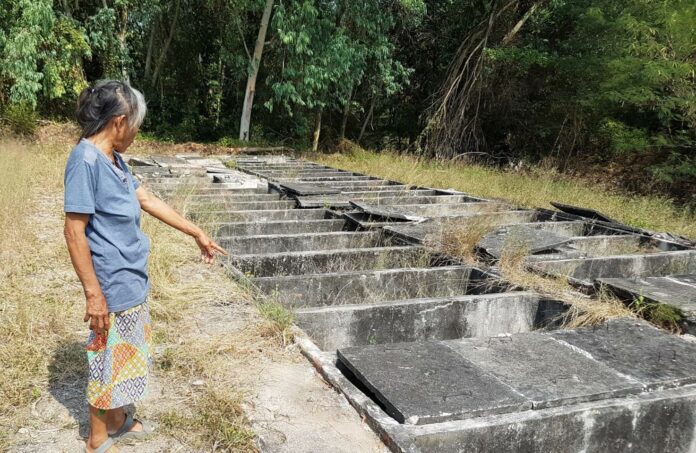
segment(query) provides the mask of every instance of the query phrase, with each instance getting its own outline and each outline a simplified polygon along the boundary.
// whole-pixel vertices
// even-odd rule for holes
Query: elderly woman
[[[124,411],[124,407],[143,398],[146,392],[151,361],[150,352],[151,335],[150,316],[146,299],[150,284],[147,272],[150,239],[140,231],[140,215],[141,209],[169,225],[193,237],[202,254],[201,259],[212,264],[216,252],[227,254],[198,227],[177,213],[164,202],[151,194],[132,177],[121,155],[131,144],[145,116],[146,106],[142,93],[119,81],[102,81],[83,91],[78,100],[77,119],[82,131],[81,139],[69,156],[65,171],[65,235],[72,263],[83,287],[86,300],[85,322],[89,322],[90,334],[87,347],[89,374],[87,393],[90,417],[90,432],[85,449],[89,452],[109,452],[117,439],[141,439],[153,431],[146,421],[135,419]]]

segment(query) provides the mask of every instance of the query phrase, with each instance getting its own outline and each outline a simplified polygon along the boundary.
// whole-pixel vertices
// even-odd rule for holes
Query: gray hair
[[[133,129],[140,127],[145,117],[147,108],[143,94],[138,90],[131,87],[128,83],[116,80],[102,80],[97,82],[91,87],[85,88],[81,93],[78,99],[76,113],[77,121],[82,130],[81,138],[93,136],[103,130],[114,116],[125,115],[129,126]]]

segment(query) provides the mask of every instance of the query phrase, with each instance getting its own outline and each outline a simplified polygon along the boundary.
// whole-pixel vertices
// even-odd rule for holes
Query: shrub
[[[38,115],[32,107],[26,104],[10,104],[6,109],[3,116],[6,123],[14,133],[21,135],[33,135],[36,129],[38,119]]]

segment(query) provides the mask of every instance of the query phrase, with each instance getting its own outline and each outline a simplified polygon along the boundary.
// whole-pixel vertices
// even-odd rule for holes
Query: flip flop
[[[154,428],[148,423],[142,420],[135,419],[131,413],[126,414],[126,419],[120,429],[110,437],[117,441],[126,440],[131,440],[135,441],[144,440],[150,437],[154,432]],[[142,431],[131,431],[136,422],[140,423],[142,427]]]
[[[108,437],[107,440],[102,443],[97,449],[93,450],[93,452],[91,453],[107,453],[111,448],[115,446],[115,444],[114,440],[110,437]],[[85,445],[85,450],[84,448],[85,453],[89,452],[88,451],[87,447]]]

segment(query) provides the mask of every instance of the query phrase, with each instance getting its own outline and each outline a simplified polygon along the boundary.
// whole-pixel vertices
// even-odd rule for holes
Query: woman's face
[[[115,118],[114,125],[115,133],[113,139],[113,147],[120,153],[124,153],[134,140],[139,128],[131,128],[128,123],[127,119],[125,115],[120,116]]]

